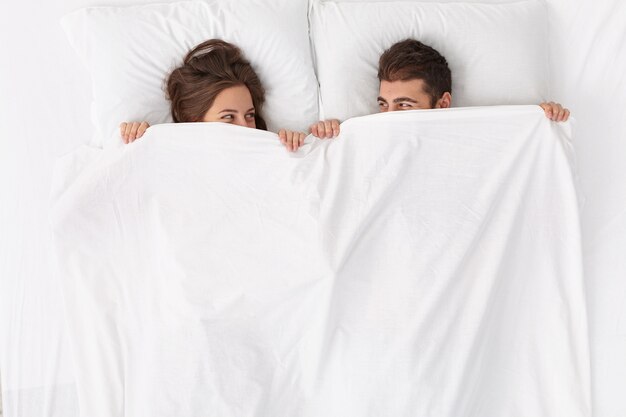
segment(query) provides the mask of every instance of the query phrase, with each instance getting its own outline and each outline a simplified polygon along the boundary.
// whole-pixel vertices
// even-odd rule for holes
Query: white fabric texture
[[[40,0],[9,1],[5,3],[0,18],[0,37],[8,41],[0,43],[0,62],[4,71],[0,81],[0,243],[0,376],[5,417],[77,417],[75,372],[66,334],[63,306],[49,234],[49,193],[54,163],[57,158],[89,140],[93,133],[89,118],[93,97],[90,76],[68,43],[58,20],[63,16],[84,6],[116,6],[148,3],[152,0],[66,0],[59,2]],[[618,0],[547,0],[548,7],[551,83],[554,93],[546,98],[561,102],[571,109],[576,119],[574,144],[579,160],[581,183],[586,201],[582,214],[584,266],[589,309],[594,417],[626,417],[626,278],[626,165],[623,160],[626,153],[626,44],[626,2]],[[502,36],[493,28],[493,38]]]
[[[580,230],[573,171],[568,157],[570,125],[549,122],[537,105],[388,113],[353,119],[343,124],[341,136],[332,140],[313,140],[290,158],[274,134],[217,123],[161,125],[150,128],[145,137],[125,148],[105,151],[84,170],[76,169],[81,157],[70,156],[62,166],[52,217],[76,371],[81,416],[357,416],[587,416],[591,416],[587,322],[582,277]]]
[[[378,90],[378,62],[383,51],[399,41],[409,38],[416,39],[438,50],[447,60],[452,73],[453,106],[468,106],[522,104],[538,104],[547,98],[549,73],[548,56],[548,24],[546,4],[543,0],[524,0],[511,3],[488,3],[466,2],[444,3],[412,1],[376,2],[350,2],[314,1],[310,17],[311,33],[324,117],[345,120],[351,117],[371,114],[378,110],[376,98]]]
[[[180,65],[186,53],[199,43],[212,38],[219,38],[233,43],[242,49],[245,57],[250,60],[266,90],[266,104],[262,112],[270,130],[286,129],[303,130],[318,118],[318,93],[309,44],[306,0],[239,1],[220,0],[216,1],[187,1],[126,7],[94,7],[78,10],[64,17],[62,23],[69,40],[90,71],[93,91],[92,118],[97,132],[96,145],[122,145],[119,135],[110,139],[121,122],[146,120],[151,124],[171,121],[170,108],[164,89],[166,78],[173,69]]]
[[[555,98],[569,105],[577,119],[575,146],[579,161],[581,185],[584,192],[585,204],[582,214],[585,276],[589,312],[592,367],[593,408],[595,417],[626,417],[626,244],[626,82],[626,2],[615,0],[599,2],[587,1],[552,0],[551,5],[551,22],[552,64]]]

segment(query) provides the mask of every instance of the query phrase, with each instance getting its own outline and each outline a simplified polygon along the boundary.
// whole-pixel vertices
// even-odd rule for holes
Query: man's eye
[[[407,103],[400,103],[400,105],[399,106],[403,108],[411,108],[412,106],[411,104]]]
[[[379,107],[386,107],[387,105],[387,103],[383,102],[378,102]]]

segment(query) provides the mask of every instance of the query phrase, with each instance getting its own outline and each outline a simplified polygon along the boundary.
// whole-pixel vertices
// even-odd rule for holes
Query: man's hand
[[[538,105],[544,110],[546,117],[553,121],[561,122],[562,121],[567,121],[571,112],[568,109],[561,106],[561,104],[552,102],[545,102]]]
[[[310,126],[310,133],[316,137],[320,138],[320,139],[336,137],[340,131],[340,122],[336,119],[331,119],[333,120],[320,121]]]
[[[297,151],[300,146],[302,146],[307,135],[302,132],[297,132],[284,129],[280,129],[278,133],[279,138],[288,151],[294,152]]]
[[[142,137],[145,132],[149,127],[149,124],[144,121],[142,122],[122,122],[120,125],[120,134],[125,144],[130,143],[139,138]]]

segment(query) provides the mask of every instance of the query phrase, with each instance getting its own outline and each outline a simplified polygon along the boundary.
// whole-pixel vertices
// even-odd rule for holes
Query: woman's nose
[[[247,127],[247,123],[244,117],[237,117],[234,122],[234,124],[244,127]]]

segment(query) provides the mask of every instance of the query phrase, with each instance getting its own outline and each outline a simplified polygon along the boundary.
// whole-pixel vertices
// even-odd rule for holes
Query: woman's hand
[[[281,129],[278,133],[279,138],[288,151],[294,152],[298,150],[299,147],[302,146],[307,135],[302,132],[297,132],[284,129]]]
[[[571,112],[566,108],[562,107],[562,105],[558,103],[550,102],[545,102],[538,105],[544,110],[546,117],[553,121],[561,122],[562,121],[567,121]]]
[[[310,126],[310,133],[316,137],[320,138],[320,139],[336,137],[340,131],[340,124],[339,120],[335,119],[320,121]]]
[[[120,134],[125,144],[130,143],[139,138],[142,137],[145,132],[149,127],[149,124],[145,121],[141,122],[122,122],[120,125]]]

